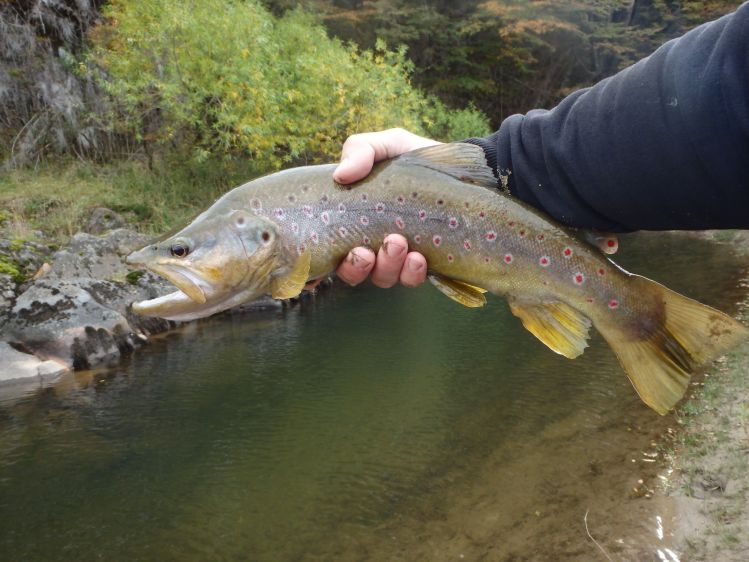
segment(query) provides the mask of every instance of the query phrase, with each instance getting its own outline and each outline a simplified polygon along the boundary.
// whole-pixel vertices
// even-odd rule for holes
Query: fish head
[[[188,320],[207,316],[255,298],[267,292],[271,279],[271,273],[275,270],[281,256],[277,226],[267,219],[242,210],[230,210],[210,217],[201,217],[174,235],[152,243],[128,256],[126,262],[131,265],[145,268],[167,279],[177,287],[177,291],[154,299],[133,303],[133,310],[138,314],[176,320]]]

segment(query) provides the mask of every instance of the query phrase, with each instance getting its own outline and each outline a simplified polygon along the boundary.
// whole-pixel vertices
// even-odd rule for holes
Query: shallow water
[[[428,286],[415,290],[336,287],[297,307],[254,314],[226,316],[193,325],[159,339],[115,369],[80,375],[74,382],[0,406],[0,560],[460,560],[600,559],[600,553],[586,535],[583,518],[587,510],[590,532],[640,557],[671,546],[667,537],[657,538],[655,504],[633,498],[632,485],[654,466],[643,464],[642,452],[671,423],[642,406],[609,349],[597,334],[583,357],[571,362],[550,352],[523,330],[502,299],[490,297],[490,305],[480,310],[464,309]],[[728,312],[744,295],[738,284],[747,270],[725,247],[672,235],[642,235],[625,240],[617,263]]]

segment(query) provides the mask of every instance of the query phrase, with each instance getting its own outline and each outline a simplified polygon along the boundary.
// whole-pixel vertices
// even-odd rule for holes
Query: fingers
[[[347,184],[353,183],[363,178],[368,174],[375,162],[396,156],[417,148],[439,144],[438,141],[419,136],[400,128],[376,132],[357,134],[349,137],[343,144],[341,162],[334,172],[333,177],[338,183]]]
[[[403,269],[408,251],[408,245],[406,240],[403,236],[395,234],[391,234],[384,239],[383,244],[378,253],[377,258],[372,274],[372,282],[377,286],[383,288],[387,288],[391,287],[397,283],[400,277],[401,271]]]
[[[425,257],[417,252],[408,252],[408,245],[406,240],[402,235],[392,234],[386,237],[375,259],[375,254],[368,248],[354,248],[338,268],[337,273],[342,280],[351,285],[359,284],[371,274],[372,283],[379,287],[388,288],[399,282],[408,287],[415,287],[426,281],[427,265]]]
[[[402,285],[412,288],[422,284],[426,280],[427,270],[427,263],[425,257],[421,254],[417,252],[411,252],[407,254],[405,264],[400,273],[400,281]]]
[[[375,255],[373,251],[367,248],[360,247],[352,249],[342,263],[338,267],[336,272],[339,278],[350,285],[356,285],[367,279],[375,264]]]

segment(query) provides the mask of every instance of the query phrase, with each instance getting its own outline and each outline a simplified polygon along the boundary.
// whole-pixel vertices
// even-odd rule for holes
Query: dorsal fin
[[[484,151],[479,146],[466,143],[447,143],[418,149],[403,154],[394,159],[395,160],[414,165],[419,165],[445,173],[465,182],[495,189],[499,188],[497,180],[487,163]]]

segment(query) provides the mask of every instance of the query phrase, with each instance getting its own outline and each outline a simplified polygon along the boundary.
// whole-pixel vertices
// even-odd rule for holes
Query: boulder
[[[3,328],[4,339],[31,351],[42,359],[55,361],[72,369],[86,369],[101,363],[110,361],[142,344],[148,335],[168,330],[174,323],[162,319],[144,318],[131,313],[130,305],[133,301],[153,298],[174,289],[167,282],[147,272],[131,275],[123,262],[123,257],[133,250],[147,243],[149,238],[122,228],[101,237],[80,233],[74,236],[67,247],[54,255],[49,268],[30,283],[27,289],[15,298],[9,317]]]

